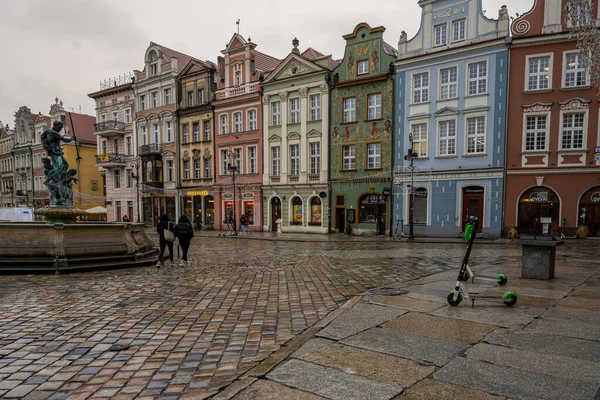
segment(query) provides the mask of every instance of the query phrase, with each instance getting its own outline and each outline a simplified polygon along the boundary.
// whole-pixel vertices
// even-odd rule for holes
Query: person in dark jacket
[[[168,247],[169,251],[169,256],[171,265],[173,265],[173,260],[174,256],[173,249],[173,242],[165,240],[164,233],[165,230],[168,230],[174,233],[175,232],[174,227],[170,220],[169,216],[166,214],[162,214],[160,217],[159,222],[157,226],[157,232],[159,236],[160,242],[160,252],[158,257],[157,268],[159,268],[164,265],[163,260],[164,255],[165,247]]]
[[[194,236],[194,229],[189,219],[186,215],[181,215],[177,224],[175,227],[175,235],[177,236],[180,245],[182,249],[182,258],[180,266],[187,266],[188,257],[187,259],[188,252],[190,245],[191,240]]]

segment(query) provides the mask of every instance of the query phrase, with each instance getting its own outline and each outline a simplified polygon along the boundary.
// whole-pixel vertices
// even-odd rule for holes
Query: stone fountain
[[[61,142],[76,142],[76,136],[65,137],[60,134],[64,124],[60,121],[55,121],[52,128],[45,131],[42,135],[42,144],[49,157],[43,160],[46,179],[44,183],[50,192],[50,205],[34,212],[45,218],[46,223],[0,223],[0,271],[29,273],[34,272],[76,270],[151,265],[156,262],[158,252],[153,243],[146,235],[144,223],[99,223],[77,222],[77,218],[87,213],[74,207],[72,184],[78,182],[75,177],[77,171],[69,168],[61,147]]]

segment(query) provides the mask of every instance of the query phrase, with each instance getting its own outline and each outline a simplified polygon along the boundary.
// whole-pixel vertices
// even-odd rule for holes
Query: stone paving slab
[[[443,340],[468,343],[477,343],[488,334],[497,328],[496,326],[467,321],[458,319],[435,316],[413,312],[410,312],[384,324],[382,327],[408,333]]]
[[[343,346],[339,344],[335,344],[320,348],[314,351],[301,354],[298,358],[306,361],[325,366],[337,368],[346,372],[363,376],[379,382],[388,383],[398,387],[408,387],[421,380],[436,370],[433,366],[423,366],[414,361],[384,354],[348,346]]]
[[[430,363],[440,366],[444,365],[457,355],[468,348],[468,345],[462,343],[450,342],[419,336],[384,328],[373,328],[343,340],[340,342],[346,345],[357,347],[382,353],[406,358],[420,362]]]
[[[468,359],[461,357],[457,357],[432,376],[436,379],[463,386],[467,386],[493,394],[505,396],[516,399],[570,399],[575,400],[580,399],[591,400],[596,396],[598,385],[586,382],[567,379],[535,372],[505,367]]]
[[[372,304],[395,307],[411,311],[426,312],[430,312],[442,307],[444,303],[431,301],[420,299],[415,299],[415,298],[403,295],[404,296],[376,296],[368,301]]]
[[[381,324],[407,312],[408,311],[398,309],[367,304],[357,304],[356,306],[343,312],[325,328],[319,332],[317,336],[337,340],[342,339]]]
[[[585,290],[581,290],[575,289],[565,298],[559,301],[558,306],[562,307],[571,308],[575,308],[584,309],[592,311],[600,310],[600,293],[593,292]]]
[[[542,318],[547,319],[569,321],[582,321],[586,323],[600,325],[600,311],[592,311],[583,309],[579,309],[563,307],[554,307],[547,310],[542,316]]]
[[[532,331],[576,338],[585,339],[596,341],[600,341],[600,328],[598,324],[575,321],[554,320],[544,319],[537,319],[530,324],[526,329],[528,331]]]
[[[336,341],[318,337],[316,337],[309,340],[305,343],[297,350],[293,354],[292,352],[292,357],[298,358],[302,358],[303,355],[318,351],[323,348],[331,345],[336,343]]]
[[[503,400],[505,397],[491,395],[475,389],[457,385],[432,379],[425,379],[406,390],[407,391],[393,400],[420,400],[443,399],[478,400]]]
[[[540,309],[534,316],[520,314],[514,311],[518,306],[518,302],[514,307],[508,308],[502,302],[496,305],[488,306],[477,301],[475,303],[475,307],[471,307],[471,302],[467,300],[456,307],[448,306],[439,309],[431,313],[433,315],[460,319],[480,323],[494,325],[501,327],[520,328],[530,323],[535,317],[544,311]]]
[[[265,380],[258,380],[250,386],[240,393],[232,398],[234,400],[280,400],[284,399],[289,400],[323,400],[326,398],[302,391],[290,388],[273,381]]]
[[[596,362],[585,360],[581,360],[568,357],[552,355],[530,351],[520,350],[482,343],[474,346],[467,350],[466,356],[471,359],[491,363],[497,365],[513,368],[521,369],[534,372],[538,372],[559,377],[596,383],[600,383],[600,359]]]
[[[332,368],[325,367],[297,359],[293,359],[286,362],[267,375],[268,379],[325,397],[334,400],[363,400],[367,398],[371,400],[387,400],[401,393],[403,389],[388,384],[377,382],[359,375],[351,374]]]

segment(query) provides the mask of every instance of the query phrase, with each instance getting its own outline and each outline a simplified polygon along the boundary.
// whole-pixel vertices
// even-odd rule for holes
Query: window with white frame
[[[194,179],[198,180],[199,179],[201,178],[201,160],[199,159],[194,159]]]
[[[159,92],[155,91],[151,93],[151,96],[152,108],[156,108],[159,106],[158,99],[158,93]]]
[[[190,107],[194,105],[194,92],[192,91],[188,91],[187,94],[187,106]]]
[[[183,179],[188,180],[190,179],[190,160],[184,160],[183,163],[183,170],[184,174]]]
[[[166,161],[167,169],[167,174],[166,179],[167,177],[167,182],[172,182],[175,180],[174,175],[174,161],[172,160],[168,160]]]
[[[273,146],[275,147],[271,147],[271,163],[272,167],[271,174],[273,176],[280,176],[281,172],[281,156],[280,147],[278,146]]]
[[[211,139],[211,127],[210,120],[207,120],[203,121],[203,140],[206,141],[210,141]]]
[[[189,124],[187,123],[182,126],[182,143],[186,144],[189,143],[190,139],[189,130]]]
[[[367,155],[368,159],[367,166],[368,169],[377,169],[381,168],[381,143],[369,143],[367,146]]]
[[[290,104],[290,123],[299,123],[300,121],[300,99],[298,98],[293,98],[289,100]]]
[[[280,101],[275,101],[271,103],[272,124],[271,122],[272,127],[273,126],[277,126],[281,125],[281,105]]]
[[[228,133],[228,115],[226,114],[219,116],[220,126],[220,134],[223,135]]]
[[[360,75],[369,73],[369,60],[360,60],[362,61],[358,61],[358,74]]]
[[[255,110],[248,110],[247,113],[247,130],[251,132],[252,131],[256,131],[257,129],[257,111]]]
[[[447,38],[447,24],[445,23],[441,24],[434,27],[434,46],[438,46],[446,44]]]
[[[228,150],[221,150],[221,169],[220,174],[223,175],[227,175],[228,173],[228,164],[229,166],[228,157]]]
[[[421,103],[429,101],[429,72],[413,74],[413,103]]]
[[[548,133],[547,126],[548,115],[527,115],[525,121],[525,151],[542,151],[546,150],[547,137]]]
[[[469,76],[468,81],[468,94],[471,95],[483,94],[487,92],[487,62],[485,61],[469,64],[468,69]]]
[[[485,116],[477,116],[477,117],[466,118],[467,132],[467,154],[480,154],[485,152],[485,124],[486,120]]]
[[[345,123],[350,122],[355,122],[356,120],[356,98],[354,97],[350,97],[348,98],[344,98],[343,100],[344,114],[344,121]]]
[[[585,118],[585,113],[565,113],[562,117],[561,144],[561,150],[578,149],[584,149],[584,140]]]
[[[124,122],[127,123],[131,123],[131,109],[127,108],[129,109],[124,109]]]
[[[133,186],[133,182],[132,171],[131,169],[127,169],[125,170],[126,178],[126,188],[132,188]]]
[[[233,151],[233,161],[234,165],[236,168],[237,173],[242,174],[243,172],[242,164],[243,160],[242,153],[242,148],[235,148]]]
[[[412,141],[412,147],[413,151],[417,153],[419,157],[423,158],[428,156],[428,125],[425,121],[425,123],[416,123],[411,125]]]
[[[152,124],[153,134],[153,138],[154,142],[152,143],[158,144],[160,143],[159,132],[159,126],[156,122],[155,124]]]
[[[172,102],[172,92],[171,88],[165,88],[163,92],[164,98],[164,104],[166,105],[170,105]]]
[[[457,97],[457,67],[451,67],[451,68],[440,69],[440,99],[443,100],[452,99]]]
[[[289,146],[290,158],[290,175],[293,176],[299,176],[300,164],[299,144],[293,144]]]
[[[343,146],[343,170],[355,170],[356,168],[356,146],[354,145],[349,145],[347,146]]]
[[[211,178],[212,174],[212,162],[211,158],[205,158],[204,161],[204,177],[207,178]]]
[[[235,85],[236,87],[241,86],[242,82],[242,72],[240,71],[235,71]]]
[[[204,104],[205,102],[204,89],[202,88],[200,89],[198,89],[198,104]]]
[[[438,147],[440,156],[447,156],[456,155],[456,120],[446,120],[444,121],[439,121],[438,126]]]
[[[550,56],[544,56],[542,57],[534,57],[528,58],[527,73],[527,90],[541,90],[549,88],[550,77],[551,73],[550,68]]]
[[[310,160],[310,174],[320,174],[321,170],[321,161],[320,142],[309,142]]]
[[[565,53],[564,60],[565,58],[564,73],[564,87],[568,87],[587,86],[587,67],[586,62],[584,56],[580,53]]]
[[[368,94],[368,120],[381,119],[381,108],[382,94],[380,93]]]
[[[167,121],[166,120],[165,125],[166,142],[170,143],[174,142],[173,127],[173,125],[171,121]]]
[[[457,42],[465,40],[465,26],[466,22],[464,18],[461,20],[453,21],[452,24],[452,31],[453,31],[452,35],[452,40],[453,42]]]
[[[234,124],[234,132],[237,133],[242,132],[242,113],[240,112],[236,112],[233,114]]]
[[[310,121],[316,121],[321,119],[321,99],[320,94],[312,94],[309,96],[310,110]]]
[[[127,136],[126,139],[126,155],[130,156],[133,155],[133,149],[132,138],[131,136]]]
[[[121,180],[120,169],[115,169],[113,173],[114,181],[114,188],[116,189],[120,189],[121,187]]]
[[[147,145],[148,143],[147,130],[146,126],[141,126],[141,141],[142,145]]]
[[[115,130],[118,126],[118,112],[116,111],[115,110],[112,114],[113,123],[115,128]]]
[[[256,174],[257,172],[257,147],[253,146],[247,148],[248,166],[248,173],[251,174]]]
[[[146,110],[146,96],[144,95],[140,95],[140,99],[139,101],[140,107],[140,111],[142,111]]]
[[[199,122],[193,122],[192,127],[192,132],[193,142],[199,142],[200,140],[200,126]]]

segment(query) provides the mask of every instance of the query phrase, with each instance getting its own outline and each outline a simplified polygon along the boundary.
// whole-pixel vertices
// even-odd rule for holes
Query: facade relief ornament
[[[262,99],[263,104],[269,104],[270,96],[268,95],[263,95],[263,101]]]
[[[434,20],[438,18],[441,18],[450,17],[456,14],[465,12],[465,7],[457,8],[451,8],[451,7],[442,13],[434,14]]]
[[[301,98],[305,98],[307,97],[308,89],[306,88],[301,88],[300,87],[299,92]]]
[[[323,83],[319,85],[320,90],[321,88],[321,93],[324,94],[328,94],[328,88],[327,84]]]
[[[524,113],[543,112],[547,112],[551,111],[551,107],[552,103],[548,103],[536,102],[536,103],[525,105],[523,105],[524,111]]]
[[[184,153],[183,159],[184,161],[188,161],[190,159],[189,154],[190,153],[186,150]]]
[[[524,35],[528,33],[530,29],[530,23],[526,20],[522,19],[518,19],[517,21],[513,23],[512,28],[512,30],[513,34],[518,35]]]
[[[404,31],[402,31],[398,42],[398,45],[402,45],[406,43],[407,41],[407,33]]]
[[[294,61],[284,70],[280,73],[278,77],[281,78],[286,78],[291,76],[295,76],[303,73],[307,71],[307,69],[298,63]]]
[[[193,158],[194,160],[198,160],[200,157],[200,150],[196,149],[194,149],[193,152]]]
[[[203,154],[204,159],[210,159],[211,157],[211,153],[209,149],[207,148],[205,148],[204,151],[204,156]]]
[[[565,111],[574,110],[584,110],[588,109],[589,105],[587,104],[592,101],[591,100],[580,98],[573,98],[575,99],[571,99],[566,102],[561,102],[561,110]]]
[[[285,102],[286,100],[287,102],[288,97],[288,93],[286,92],[280,92],[279,94],[280,100]]]

